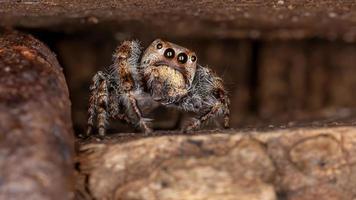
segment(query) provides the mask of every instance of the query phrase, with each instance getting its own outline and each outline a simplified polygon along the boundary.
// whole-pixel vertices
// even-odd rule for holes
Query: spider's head
[[[188,87],[191,85],[196,71],[197,62],[197,58],[196,54],[192,51],[188,49],[172,43],[164,41],[160,39],[157,39],[151,43],[144,53],[141,60],[141,66],[144,67],[154,66],[158,67],[161,66],[165,66],[170,68],[182,74],[184,80]]]

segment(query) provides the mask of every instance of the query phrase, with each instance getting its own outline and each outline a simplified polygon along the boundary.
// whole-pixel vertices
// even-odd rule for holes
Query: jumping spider
[[[197,65],[197,55],[190,50],[172,43],[157,39],[151,43],[141,56],[141,48],[138,41],[124,41],[117,49],[113,56],[113,65],[105,72],[99,71],[94,75],[92,84],[90,88],[91,93],[88,112],[89,114],[87,135],[91,134],[95,121],[100,136],[104,136],[108,119],[119,119],[133,125],[138,126],[146,133],[152,132],[148,125],[149,119],[143,117],[143,110],[154,107],[158,104],[176,107],[185,111],[192,111],[200,116],[184,129],[190,131],[197,128],[204,122],[219,115],[224,115],[224,127],[229,128],[229,100],[223,85],[223,81],[208,68]]]

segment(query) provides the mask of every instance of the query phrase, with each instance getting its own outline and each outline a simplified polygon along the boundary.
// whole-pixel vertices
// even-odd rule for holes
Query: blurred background
[[[5,26],[10,25],[31,33],[49,45],[52,50],[56,53],[65,73],[69,87],[72,103],[72,114],[76,133],[82,133],[86,128],[88,94],[92,75],[112,63],[112,54],[117,45],[125,39],[139,39],[145,47],[158,37],[182,45],[197,52],[199,63],[212,68],[223,78],[231,100],[231,124],[233,128],[251,128],[305,126],[322,126],[326,124],[354,123],[354,116],[356,105],[356,48],[355,44],[356,32],[356,18],[355,3],[351,1],[326,0],[320,1],[301,0],[235,1],[169,1],[153,0],[148,2],[143,0],[127,1],[72,1],[47,0],[43,1],[20,1],[16,3],[5,1],[0,1],[1,24]],[[162,107],[149,115],[156,120],[152,123],[154,128],[172,130],[180,128],[193,115]],[[128,126],[117,122],[111,122],[111,132],[135,131]],[[212,122],[211,127],[218,127]]]

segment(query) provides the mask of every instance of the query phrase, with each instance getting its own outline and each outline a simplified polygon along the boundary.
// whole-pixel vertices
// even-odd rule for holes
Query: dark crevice
[[[249,76],[249,82],[248,87],[249,85],[250,96],[249,109],[251,113],[251,114],[256,115],[258,114],[259,108],[259,99],[258,95],[259,79],[259,52],[261,44],[261,42],[255,40],[251,42],[251,55]]]
[[[288,197],[287,192],[283,191],[279,191],[281,192],[277,192],[277,199],[280,200],[287,200]]]

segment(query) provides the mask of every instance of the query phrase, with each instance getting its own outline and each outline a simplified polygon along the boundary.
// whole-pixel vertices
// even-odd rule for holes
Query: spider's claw
[[[226,119],[225,117],[224,122],[224,128],[226,129],[230,128],[230,124],[229,119]]]
[[[150,128],[147,129],[146,130],[145,128],[144,133],[146,136],[152,133],[154,131]]]
[[[93,127],[89,125],[87,128],[86,135],[84,136],[88,137],[92,134],[93,128]]]
[[[148,122],[151,121],[150,119],[146,118],[142,118],[139,122],[139,126],[142,127],[140,128],[144,130],[145,135],[149,135],[148,134],[153,132],[153,130],[148,126]]]
[[[199,127],[200,127],[201,123],[201,121],[197,119],[194,119],[194,120],[190,125],[186,126],[183,130],[184,133],[192,131]]]
[[[105,132],[105,127],[100,127],[99,126],[98,131],[100,137],[104,137],[106,134],[105,135],[106,130]]]
[[[141,120],[145,122],[150,123],[154,120],[150,118],[142,118]]]

